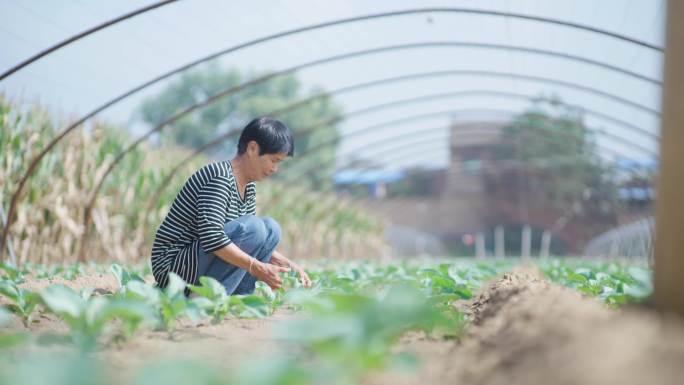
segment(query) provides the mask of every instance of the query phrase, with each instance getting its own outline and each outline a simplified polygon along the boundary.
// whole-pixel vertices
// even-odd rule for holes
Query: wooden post
[[[684,2],[671,0],[667,2],[667,16],[666,45],[662,105],[662,123],[660,153],[660,166],[656,207],[656,231],[654,281],[654,299],[659,309],[684,315],[684,230],[684,151],[684,110],[682,100],[684,100],[684,22]]]

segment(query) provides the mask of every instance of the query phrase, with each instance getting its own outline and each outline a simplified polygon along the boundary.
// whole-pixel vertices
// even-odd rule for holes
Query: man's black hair
[[[261,117],[253,120],[246,125],[241,134],[238,143],[238,155],[245,153],[248,143],[253,140],[258,144],[260,149],[259,155],[281,153],[285,153],[289,156],[294,156],[294,141],[290,130],[285,124],[278,120],[266,117]]]

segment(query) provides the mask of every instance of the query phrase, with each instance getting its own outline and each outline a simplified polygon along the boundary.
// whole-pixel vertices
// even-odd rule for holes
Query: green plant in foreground
[[[161,324],[168,333],[172,337],[175,330],[175,323],[178,318],[185,315],[196,321],[200,318],[201,312],[199,308],[193,303],[187,300],[185,293],[186,284],[184,280],[174,273],[169,273],[168,286],[160,292],[158,305],[161,317]]]
[[[115,297],[124,300],[138,301],[144,304],[153,312],[156,328],[166,330],[172,338],[175,328],[176,319],[186,315],[195,320],[199,319],[204,306],[209,305],[201,300],[189,301],[185,296],[186,282],[175,273],[169,273],[169,283],[165,289],[161,290],[146,283],[139,274],[129,271],[117,264],[112,264],[111,269],[119,284],[120,288]],[[191,290],[193,285],[187,285]]]
[[[32,316],[36,307],[40,302],[40,297],[35,293],[25,289],[17,287],[15,283],[10,281],[0,281],[0,293],[13,302],[9,305],[9,309],[22,318],[24,325],[27,326],[32,322]]]
[[[212,317],[212,324],[220,323],[230,312],[230,299],[227,294],[224,286],[212,277],[203,276],[199,278],[201,286],[192,285],[188,285],[189,290],[200,296],[191,300],[208,315]]]
[[[137,273],[128,270],[124,268],[118,264],[113,264],[110,266],[110,270],[117,280],[120,289],[125,288],[128,283],[132,281],[144,282],[144,278]]]
[[[60,285],[50,285],[39,294],[44,304],[49,310],[63,319],[70,329],[69,338],[73,344],[84,350],[91,350],[97,345],[97,339],[103,332],[108,321],[116,318],[121,321],[125,337],[130,337],[140,326],[143,322],[155,319],[152,308],[139,301],[116,299],[110,299],[106,297],[95,296],[91,297],[89,295],[81,296],[66,286]]]
[[[23,271],[12,264],[8,262],[0,262],[0,269],[4,274],[5,279],[17,284],[21,283],[25,280]]]
[[[327,371],[335,369],[341,383],[351,383],[361,375],[371,370],[382,368],[389,364],[404,364],[411,359],[405,355],[391,355],[391,348],[403,334],[410,330],[418,330],[429,333],[436,328],[447,330],[457,330],[461,326],[456,324],[456,318],[445,317],[439,308],[435,308],[424,292],[409,286],[396,286],[384,289],[380,295],[368,295],[356,293],[329,292],[313,293],[294,293],[289,296],[290,300],[302,306],[312,317],[286,322],[279,325],[279,335],[289,344],[295,347],[294,351],[300,351],[307,355],[313,353],[316,358],[311,369],[322,368]]]

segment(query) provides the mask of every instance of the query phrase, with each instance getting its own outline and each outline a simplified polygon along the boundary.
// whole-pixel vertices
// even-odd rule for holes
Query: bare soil
[[[385,373],[369,379],[368,384],[474,384],[479,385],[512,384],[540,385],[545,384],[684,384],[684,321],[670,316],[664,316],[646,308],[634,306],[618,310],[609,309],[597,300],[584,297],[575,291],[547,282],[536,269],[517,269],[485,286],[473,300],[458,305],[473,319],[466,336],[459,342],[422,340],[407,344],[404,350],[413,352],[424,362],[419,372],[408,377]]]
[[[430,339],[419,333],[408,333],[396,347],[396,351],[412,352],[421,363],[415,372],[390,371],[369,376],[362,382],[368,385],[391,384],[467,384],[479,385],[616,384],[684,384],[684,322],[674,317],[662,315],[642,306],[628,306],[618,310],[608,308],[595,299],[585,297],[574,291],[548,282],[534,268],[520,268],[485,285],[472,300],[458,303],[458,307],[469,315],[471,324],[465,337],[459,341]],[[152,358],[189,356],[228,370],[256,357],[261,357],[277,350],[280,346],[271,333],[277,322],[297,315],[284,310],[266,319],[232,319],[215,326],[207,322],[199,325],[181,324],[171,340],[166,332],[143,331],[130,341],[104,349],[96,354],[121,374],[134,370]],[[94,287],[103,292],[116,290],[116,284],[111,276],[102,275],[61,282],[77,290],[83,287]],[[32,332],[65,330],[60,321],[49,316],[41,316],[36,324],[29,326]],[[30,282],[27,287],[36,290],[49,282]],[[25,329],[18,320],[10,328]]]

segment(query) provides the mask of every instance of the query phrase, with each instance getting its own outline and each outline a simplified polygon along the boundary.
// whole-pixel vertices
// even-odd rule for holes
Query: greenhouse
[[[6,0],[0,8],[0,384],[184,384],[211,385],[272,384],[679,384],[684,376],[684,259],[677,254],[684,249],[684,184],[684,110],[677,106],[684,96],[684,3],[664,0],[463,1],[257,0],[38,1]]]

